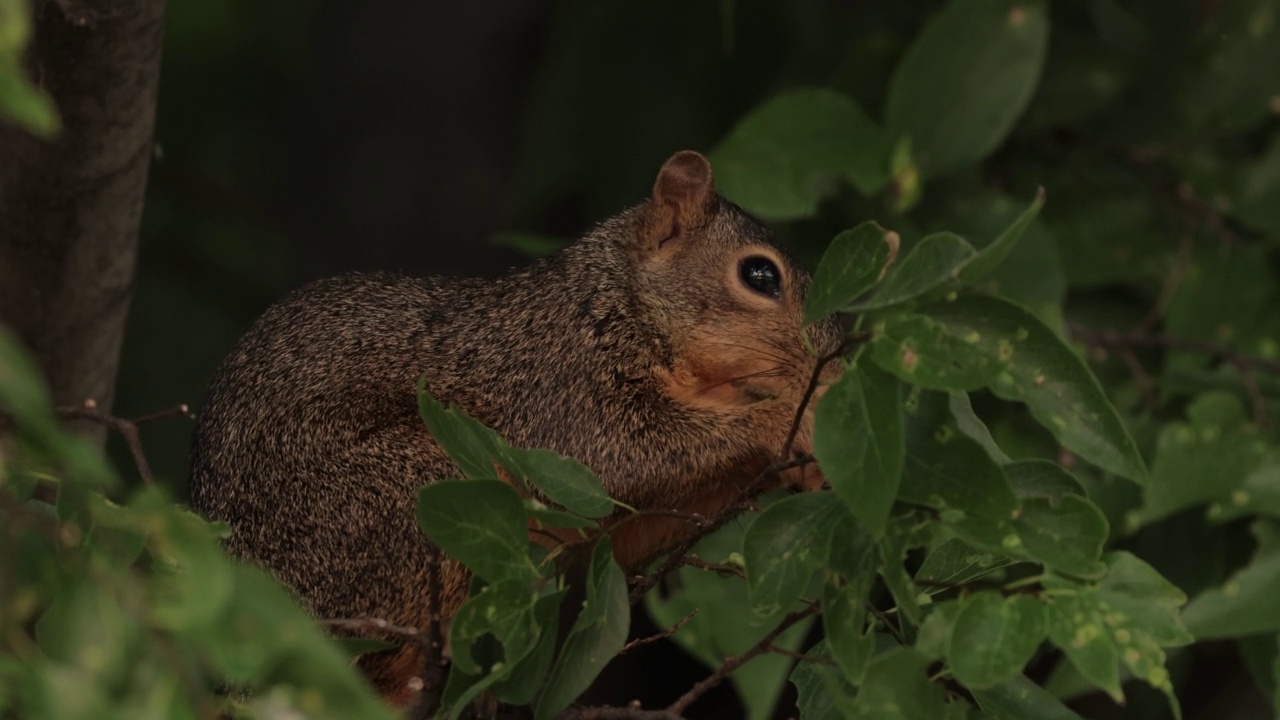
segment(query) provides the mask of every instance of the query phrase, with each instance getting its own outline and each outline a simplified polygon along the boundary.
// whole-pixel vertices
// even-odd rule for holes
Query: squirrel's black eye
[[[757,292],[772,298],[779,298],[781,294],[781,274],[776,264],[770,259],[760,256],[751,256],[742,261],[740,268],[740,276],[742,280],[748,287]]]

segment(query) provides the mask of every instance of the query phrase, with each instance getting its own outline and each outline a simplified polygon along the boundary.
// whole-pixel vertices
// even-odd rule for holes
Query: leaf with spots
[[[1202,394],[1187,407],[1188,422],[1169,422],[1160,433],[1141,517],[1144,522],[1153,522],[1185,508],[1217,500],[1234,509],[1233,516],[1239,515],[1248,499],[1248,494],[1239,494],[1251,473],[1263,463],[1267,455],[1267,445],[1259,435],[1257,428],[1246,420],[1244,405],[1235,395],[1219,391]],[[1265,496],[1266,478],[1264,474],[1254,480]]]
[[[843,94],[826,89],[806,88],[780,94],[752,111],[735,126],[710,154],[719,191],[751,212],[766,219],[783,220],[813,216],[821,200],[834,193],[838,186],[831,179],[847,180],[866,197],[877,193],[888,181],[890,143],[884,131],[866,116],[857,103]]]
[[[1019,675],[1047,634],[1048,609],[1040,599],[1026,595],[1014,595],[1006,598],[996,591],[975,592],[961,600],[948,647],[947,659],[957,679],[969,687],[977,689],[991,687]]]
[[[918,311],[946,327],[949,335],[970,339],[976,350],[1007,366],[989,387],[999,396],[1024,402],[1035,418],[1066,448],[1103,469],[1141,483],[1148,475],[1135,442],[1091,371],[1067,344],[1030,312],[1006,300],[978,295],[963,295],[953,300],[935,303]]]
[[[874,222],[868,221],[837,235],[828,246],[813,275],[812,282],[805,299],[805,323],[811,323],[847,306],[876,284],[897,253],[898,237],[896,233],[889,232]]]
[[[1061,649],[1081,675],[1119,701],[1124,700],[1119,680],[1121,663],[1136,677],[1166,694],[1176,712],[1177,706],[1165,662],[1165,648],[1189,644],[1193,639],[1179,617],[1178,610],[1186,601],[1186,596],[1146,563],[1127,552],[1115,552],[1105,556],[1106,575],[1095,583],[1054,576],[1044,580],[1049,608],[1049,640]]]
[[[874,325],[870,353],[872,362],[906,382],[929,389],[949,391],[969,391],[989,386],[1008,366],[999,356],[993,356],[977,344],[979,337],[976,332],[967,331],[962,335],[955,334],[961,327],[953,324],[943,323],[922,314],[901,314],[888,317]]]
[[[953,586],[971,583],[1003,568],[1014,564],[1014,560],[975,547],[959,539],[951,539],[934,549],[925,559],[916,573],[915,578],[917,582],[931,583]]]
[[[946,231],[929,235],[920,240],[900,262],[891,267],[872,296],[849,307],[850,312],[862,312],[884,309],[901,305],[934,293],[957,287],[960,270],[976,256],[977,252],[970,243],[957,235]]]
[[[883,531],[900,483],[904,454],[902,397],[899,382],[872,366],[861,365],[848,368],[837,382],[828,388],[815,410],[814,453],[825,477],[856,518],[874,535]]]
[[[1259,545],[1249,563],[1220,586],[1204,591],[1192,600],[1183,613],[1183,618],[1189,630],[1198,638],[1236,637],[1280,630],[1280,613],[1276,612],[1280,596],[1280,523],[1269,519],[1261,519],[1254,522],[1251,529]]]
[[[922,718],[950,718],[945,692],[940,685],[929,682],[926,670],[929,662],[927,658],[911,649],[898,647],[878,655],[870,664],[853,705],[849,718],[872,720],[916,720]]]
[[[908,447],[899,494],[900,499],[940,510],[955,509],[975,517],[1011,519],[1020,504],[1000,466],[996,465],[978,443],[960,434],[951,423],[920,428],[915,421],[909,424]]]

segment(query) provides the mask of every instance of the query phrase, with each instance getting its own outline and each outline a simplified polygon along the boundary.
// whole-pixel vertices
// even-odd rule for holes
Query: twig
[[[720,574],[734,576],[745,579],[745,572],[742,566],[725,563],[711,563],[703,560],[693,555],[682,557],[682,565]]]
[[[789,431],[779,456],[780,462],[788,459],[812,397],[820,383],[822,372],[828,364],[844,355],[849,349],[867,341],[871,339],[871,334],[867,332],[861,332],[849,336],[832,352],[819,358],[810,377],[809,382],[798,406]]]
[[[1158,410],[1159,404],[1158,396],[1154,382],[1130,347],[1117,348],[1117,353],[1128,369],[1143,396],[1145,404],[1149,411],[1153,413]]]
[[[622,655],[635,648],[642,647],[672,636],[683,626],[697,616],[699,612],[696,608],[673,625],[660,633],[628,642],[619,652],[618,655]]]
[[[1265,428],[1269,421],[1266,411],[1266,402],[1257,383],[1256,373],[1261,370],[1280,377],[1280,361],[1237,352],[1217,342],[1171,336],[1165,334],[1129,331],[1102,330],[1071,323],[1068,328],[1072,336],[1091,346],[1121,350],[1130,350],[1136,347],[1155,347],[1169,350],[1204,354],[1233,366],[1240,375],[1250,398],[1254,413],[1254,422]]]
[[[600,707],[572,708],[557,715],[557,720],[683,720],[682,716],[666,710],[645,710],[640,707],[637,700],[627,707]]]
[[[667,708],[668,712],[678,716],[682,714],[689,706],[705,693],[719,684],[734,671],[754,658],[769,652],[775,640],[788,629],[804,619],[819,613],[821,609],[819,604],[813,603],[802,609],[789,614],[772,630],[753,646],[740,655],[727,657],[721,665],[709,676],[696,684]]]
[[[424,633],[414,637],[423,648],[422,671],[421,677],[423,685],[421,695],[408,715],[409,718],[431,718],[435,716],[441,703],[446,673],[446,663],[443,654],[444,644],[441,623],[441,556],[438,548],[431,546],[428,552],[427,565],[427,583],[431,610],[427,627]]]
[[[324,626],[348,630],[368,632],[369,631],[395,635],[417,640],[421,637],[421,632],[417,627],[396,625],[379,618],[337,618],[320,620],[319,623]]]
[[[85,400],[82,406],[54,407],[54,415],[61,420],[79,420],[97,423],[119,434],[125,442],[131,454],[140,477],[146,485],[154,485],[154,479],[142,446],[138,430],[139,425],[170,417],[178,416],[191,417],[187,404],[182,404],[132,420],[121,418],[99,411],[95,400],[91,398]]]

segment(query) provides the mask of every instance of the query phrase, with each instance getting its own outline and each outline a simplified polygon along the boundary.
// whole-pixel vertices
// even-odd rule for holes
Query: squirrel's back
[[[804,328],[803,301],[809,278],[775,245],[764,226],[714,193],[708,163],[696,153],[678,153],[662,167],[650,201],[606,221],[556,256],[495,280],[419,278],[385,274],[344,276],[307,285],[265,312],[216,372],[200,417],[192,453],[191,496],[195,509],[232,527],[228,550],[264,564],[322,618],[380,618],[396,624],[425,626],[430,613],[427,571],[430,546],[414,524],[417,492],[426,482],[459,474],[418,417],[415,387],[421,377],[432,395],[494,428],[515,446],[550,448],[591,466],[611,495],[636,508],[713,513],[778,457],[816,363],[809,346],[829,352],[839,340],[834,322]],[[621,563],[634,569],[690,528],[667,517],[628,524],[612,543]],[[383,693],[403,701],[405,673],[414,674],[413,648],[363,657],[362,664]],[[445,558],[441,612],[447,615],[465,598],[466,570]],[[808,449],[809,420],[796,436],[796,451]]]

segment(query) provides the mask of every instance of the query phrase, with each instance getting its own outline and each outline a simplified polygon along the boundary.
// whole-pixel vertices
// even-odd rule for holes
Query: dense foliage
[[[1280,67],[1280,7],[1272,0],[1193,4],[953,0],[908,24],[893,16],[865,30],[827,87],[787,87],[744,115],[710,153],[720,189],[818,260],[807,314],[844,313],[850,326],[846,372],[817,405],[815,453],[832,491],[762,497],[765,507],[705,538],[643,604],[674,641],[733,682],[751,718],[768,717],[791,682],[801,718],[1077,718],[1065,702],[1101,691],[1136,717],[1174,717],[1210,662],[1236,661],[1249,670],[1254,696],[1220,712],[1266,703],[1280,712],[1280,204],[1280,74],[1258,70]],[[0,407],[17,421],[0,497],[0,712],[35,717],[206,717],[224,705],[253,716],[375,717],[381,711],[347,666],[342,654],[266,576],[221,557],[214,529],[175,506],[155,487],[125,493],[108,467],[57,429],[46,399],[18,349],[0,345]],[[512,448],[484,427],[422,395],[423,419],[466,476],[424,488],[418,521],[429,538],[476,573],[474,595],[449,628],[452,662],[441,715],[455,717],[482,691],[550,718],[571,704],[624,645],[629,624],[628,582],[600,541],[591,555],[582,608],[558,648],[554,641],[566,592],[545,550],[528,542],[527,526],[585,528],[615,509],[587,468],[545,451]],[[22,23],[0,24],[0,109],[18,120],[43,111],[16,73]],[[557,507],[525,501],[509,481],[536,485]],[[42,484],[57,483],[56,507],[34,498]],[[23,4],[0,0],[0,17],[15,17]],[[256,689],[250,696],[221,694],[224,685]]]

